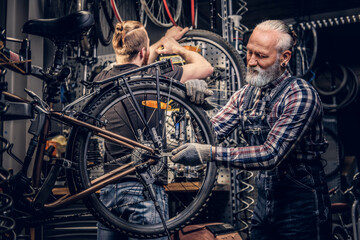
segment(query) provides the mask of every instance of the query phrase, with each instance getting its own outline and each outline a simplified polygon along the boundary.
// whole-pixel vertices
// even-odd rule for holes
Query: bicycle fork
[[[157,200],[156,193],[154,189],[153,184],[155,182],[155,178],[153,174],[150,170],[148,165],[144,163],[144,165],[137,167],[137,172],[140,176],[141,182],[142,180],[143,185],[147,191],[150,199],[153,201],[155,208],[158,213],[160,217],[165,230],[167,234],[169,240],[171,239],[171,236],[167,226],[166,223],[165,217],[163,213]]]

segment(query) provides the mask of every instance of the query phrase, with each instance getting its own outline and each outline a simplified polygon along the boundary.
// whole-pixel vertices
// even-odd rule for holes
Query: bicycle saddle
[[[92,27],[95,23],[93,15],[89,12],[85,11],[79,11],[60,18],[44,19],[38,19],[30,20],[24,23],[22,31],[24,33],[40,36],[54,40],[74,40],[78,38],[80,33],[81,35]]]

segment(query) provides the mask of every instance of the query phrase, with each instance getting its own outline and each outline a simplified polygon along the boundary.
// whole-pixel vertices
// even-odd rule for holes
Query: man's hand
[[[178,40],[182,38],[182,37],[189,29],[188,27],[182,28],[178,26],[174,26],[172,27],[168,30],[167,31],[165,35],[164,36],[168,38],[173,38],[174,40]]]
[[[173,38],[163,37],[160,40],[162,48],[160,48],[156,49],[156,53],[159,54],[179,54],[179,52],[184,51],[186,50]]]
[[[212,147],[211,145],[194,143],[188,143],[184,145],[177,148],[172,151],[173,157],[171,157],[171,161],[175,162],[173,163],[178,163],[190,166],[194,166],[206,163],[207,161],[211,161],[211,157]]]
[[[204,80],[196,79],[192,79],[194,80],[189,80],[185,82],[186,90],[187,94],[190,98],[191,103],[192,102],[194,102],[197,104],[203,104],[206,97],[211,96],[213,95],[213,91],[209,89],[207,84]]]

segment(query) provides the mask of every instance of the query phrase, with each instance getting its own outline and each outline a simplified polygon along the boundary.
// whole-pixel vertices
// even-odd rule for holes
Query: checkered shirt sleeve
[[[322,134],[322,107],[321,102],[317,93],[311,85],[302,79],[296,79],[290,86],[274,106],[268,117],[268,121],[271,128],[266,140],[263,145],[255,146],[229,148],[221,147],[216,147],[215,160],[225,166],[232,166],[250,170],[271,169],[275,167],[290,154],[297,159],[306,160],[310,160],[316,158],[327,146]],[[215,131],[219,140],[224,137],[239,125],[240,107],[243,100],[244,87],[231,97],[229,101],[223,109],[211,119]]]

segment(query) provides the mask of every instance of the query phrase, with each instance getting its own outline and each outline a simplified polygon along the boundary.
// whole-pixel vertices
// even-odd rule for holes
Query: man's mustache
[[[258,67],[247,67],[248,74],[249,73],[251,74],[256,73],[260,73],[261,71],[262,70]]]

